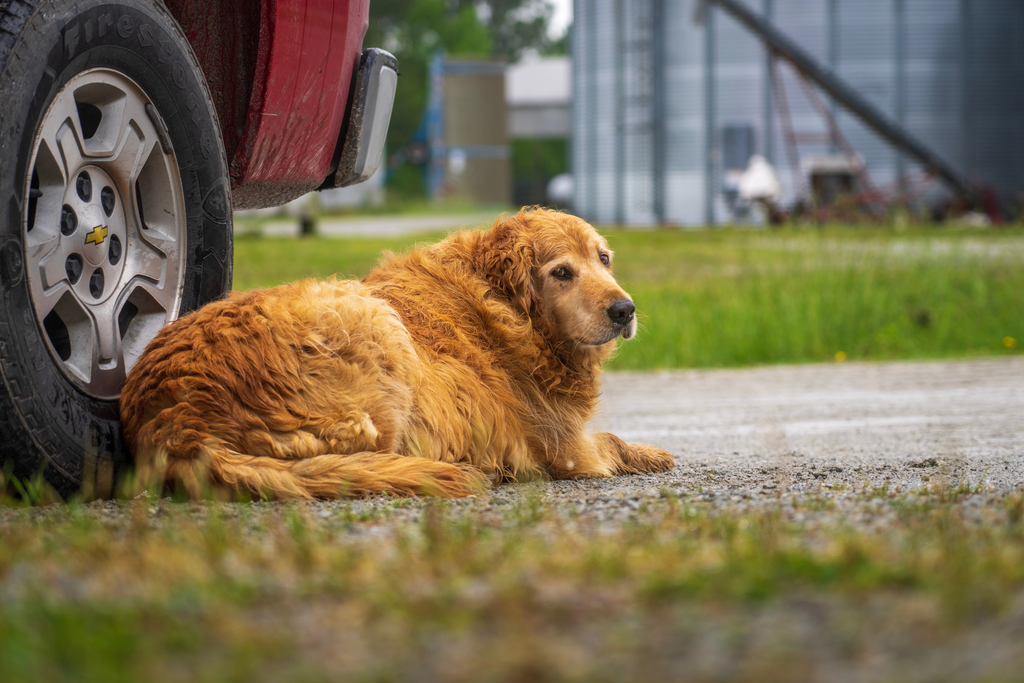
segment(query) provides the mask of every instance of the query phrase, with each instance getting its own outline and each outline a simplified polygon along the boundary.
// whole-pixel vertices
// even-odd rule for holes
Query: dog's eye
[[[555,278],[561,280],[568,280],[572,279],[573,275],[571,271],[567,268],[563,266],[564,267],[559,267],[553,270],[550,274]]]
[[[603,253],[601,254],[600,255],[600,261],[606,266],[610,265],[610,258],[608,254]]]

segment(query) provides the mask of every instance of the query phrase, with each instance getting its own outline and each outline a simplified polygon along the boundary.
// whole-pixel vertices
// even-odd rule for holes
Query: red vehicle
[[[232,209],[276,206],[316,189],[346,186],[368,178],[380,162],[397,80],[397,62],[387,51],[362,48],[370,0],[0,0],[0,415],[0,461],[12,464],[20,477],[42,472],[62,494],[86,487],[99,494],[109,493],[118,468],[130,459],[121,439],[117,403],[126,373],[158,330],[173,319],[223,295],[232,285]]]

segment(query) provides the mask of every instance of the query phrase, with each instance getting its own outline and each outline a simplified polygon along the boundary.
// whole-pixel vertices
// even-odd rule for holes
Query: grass
[[[1024,317],[1021,313],[1020,293],[1024,288],[1024,232],[1019,227],[983,232],[924,231],[897,234],[876,228],[833,228],[817,231],[604,231],[616,254],[616,274],[638,304],[641,328],[637,341],[625,345],[610,366],[615,369],[745,366],[755,364],[860,360],[915,359],[1012,354],[1024,349]],[[245,238],[236,241],[235,282],[239,289],[268,286],[308,276],[363,277],[383,250],[403,251],[415,243],[436,241],[442,234],[398,239],[291,239]]]
[[[437,680],[665,680],[681,661],[719,671],[708,680],[753,680],[785,661],[773,678],[800,681],[799,668],[822,656],[806,651],[807,637],[786,633],[810,622],[853,654],[833,654],[837,664],[877,647],[887,628],[898,628],[915,665],[922,650],[941,648],[948,638],[1013,619],[1024,592],[1024,530],[1020,514],[1022,493],[987,498],[968,509],[963,498],[928,490],[884,499],[892,521],[883,529],[854,530],[845,520],[872,497],[841,493],[840,509],[820,503],[825,490],[804,498],[772,498],[746,509],[726,508],[667,493],[610,530],[593,517],[549,505],[538,489],[527,488],[500,511],[470,502],[409,501],[397,507],[382,499],[368,515],[365,504],[181,504],[160,500],[0,510],[0,681],[34,681]],[[728,662],[708,662],[703,647],[718,648]]]

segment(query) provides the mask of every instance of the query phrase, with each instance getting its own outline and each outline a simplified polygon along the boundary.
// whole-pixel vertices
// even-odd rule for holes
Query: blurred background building
[[[769,51],[756,35],[714,4],[690,0],[576,0],[571,38],[573,65],[572,161],[575,179],[574,211],[596,222],[634,224],[708,224],[750,219],[750,207],[737,198],[738,179],[756,153],[773,164],[782,186],[781,206],[812,202],[815,195],[863,191],[862,178],[887,199],[941,204],[953,198],[948,185],[924,179],[917,162],[901,153],[843,107],[804,84],[790,65],[781,63],[774,78]],[[1006,207],[1021,205],[1024,177],[1024,0],[740,0],[882,113]]]
[[[539,119],[550,120],[551,95],[537,90],[547,73],[518,79],[519,67],[540,56],[565,55],[567,46],[566,27],[571,15],[571,0],[391,0],[370,3],[370,21],[365,43],[384,46],[398,57],[401,75],[387,141],[388,166],[385,187],[388,205],[413,205],[424,200],[442,200],[449,205],[469,202],[501,203],[503,209],[534,182],[535,145],[555,161],[557,173],[565,170],[569,156],[565,125],[557,138],[550,127],[542,132],[535,124]],[[568,92],[568,68],[564,68],[562,91]],[[567,118],[567,105],[562,94],[562,119]],[[506,102],[506,96],[512,96],[511,108]],[[524,116],[532,122],[520,125]]]
[[[421,125],[429,148],[429,188],[433,198],[454,198],[473,202],[506,204],[510,201],[511,179],[509,170],[508,109],[505,102],[505,62],[473,59],[449,59],[439,52],[431,59],[428,105]]]
[[[568,206],[572,197],[552,197],[547,189],[552,179],[567,173],[571,124],[572,65],[568,56],[542,57],[534,54],[526,56],[519,62],[509,66],[506,72],[506,100],[509,112],[509,141],[512,152],[513,202],[518,205],[546,204]]]
[[[567,56],[543,57],[531,53],[515,64],[496,61],[447,57],[439,51],[431,61],[431,82],[427,106],[421,128],[429,146],[430,195],[436,199],[458,199],[485,203],[552,204],[546,187],[554,176],[566,173],[569,153],[571,86],[571,62]]]

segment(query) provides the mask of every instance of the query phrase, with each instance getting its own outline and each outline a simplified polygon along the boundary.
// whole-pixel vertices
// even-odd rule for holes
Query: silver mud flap
[[[398,73],[398,61],[390,52],[377,48],[370,48],[363,51],[353,84],[348,117],[342,133],[341,149],[336,172],[325,181],[324,187],[344,187],[362,182],[370,178],[380,165],[396,92]]]

